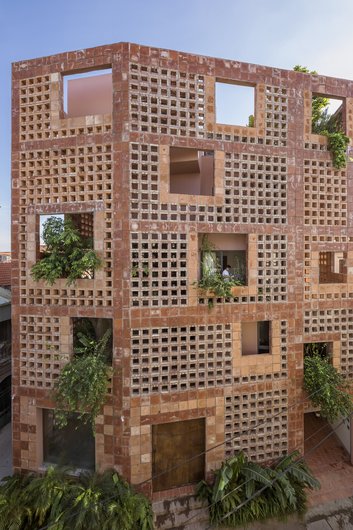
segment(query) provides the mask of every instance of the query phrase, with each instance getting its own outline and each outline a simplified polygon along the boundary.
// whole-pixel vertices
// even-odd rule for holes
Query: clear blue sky
[[[10,120],[11,62],[115,42],[128,41],[165,48],[174,49],[290,69],[297,63],[317,70],[323,74],[353,79],[353,0],[347,0],[213,0],[44,0],[0,0],[0,183],[0,251],[10,249],[10,157],[11,137]]]

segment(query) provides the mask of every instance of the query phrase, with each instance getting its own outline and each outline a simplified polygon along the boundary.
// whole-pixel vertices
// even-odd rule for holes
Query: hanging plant
[[[344,377],[331,363],[329,360],[314,350],[314,354],[305,356],[304,361],[304,389],[307,391],[314,406],[319,407],[321,415],[330,421],[334,421],[339,418],[347,416],[353,412],[353,403],[352,398],[348,392],[350,387],[349,383]]]
[[[323,131],[321,134],[325,135],[328,139],[328,149],[332,152],[333,166],[337,169],[342,169],[346,167],[347,161],[346,153],[349,142],[349,137],[345,135],[342,131],[331,132],[327,131]]]
[[[78,344],[75,348],[75,354],[72,360],[65,365],[56,381],[54,389],[54,400],[56,404],[55,413],[55,417],[59,428],[66,426],[68,419],[72,413],[78,413],[78,418],[84,423],[91,423],[93,432],[95,432],[95,420],[101,409],[105,400],[111,374],[111,370],[107,363],[107,349],[111,336],[111,330],[107,330],[103,336],[98,342],[91,337],[86,335],[81,332],[77,333]]]
[[[346,151],[350,141],[343,131],[342,118],[341,114],[330,114],[329,109],[330,99],[322,96],[313,96],[312,101],[312,131],[314,134],[318,134],[326,136],[328,140],[328,149],[332,155],[332,162],[335,169],[342,169],[346,167],[347,161]],[[317,75],[317,71],[310,71],[308,68],[297,65],[293,69],[299,72]]]
[[[50,285],[54,284],[56,280],[63,278],[67,278],[67,285],[70,285],[80,278],[92,278],[95,270],[99,268],[102,264],[101,260],[92,248],[92,241],[86,238],[83,238],[69,217],[64,219],[57,217],[51,217],[43,224],[43,240],[45,247],[44,256],[32,267],[31,272],[32,277],[37,281],[43,279]]]

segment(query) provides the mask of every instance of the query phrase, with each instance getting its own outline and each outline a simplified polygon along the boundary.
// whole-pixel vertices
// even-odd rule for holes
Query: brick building
[[[193,490],[189,485],[219,464],[225,456],[241,448],[260,461],[268,461],[304,444],[304,407],[302,394],[303,344],[311,342],[326,342],[336,366],[345,372],[353,373],[353,284],[352,169],[334,170],[325,136],[311,134],[311,97],[316,93],[339,99],[343,125],[349,137],[353,136],[353,82],[131,44],[122,43],[16,63],[13,69],[13,204],[12,233],[14,397],[13,424],[14,468],[35,470],[56,459],[55,451],[68,440],[87,440],[84,462],[74,460],[78,467],[116,467],[134,484],[159,476],[144,486],[158,497]],[[98,419],[96,438],[80,430],[60,435],[54,424],[50,392],[59,371],[73,353],[73,327],[77,318],[109,322],[113,330],[113,379],[105,407]],[[96,272],[94,279],[82,278],[69,288],[63,279],[51,286],[31,279],[30,269],[39,257],[41,215],[73,215],[94,240],[94,247],[104,261],[104,267]],[[205,235],[222,267],[242,268],[244,285],[233,288],[233,297],[216,297],[195,287],[201,273]],[[254,122],[222,124],[216,113],[216,92],[223,84],[250,88],[255,96]],[[205,450],[206,454],[173,473],[160,475],[171,462],[175,464]],[[233,107],[243,105],[234,97]]]

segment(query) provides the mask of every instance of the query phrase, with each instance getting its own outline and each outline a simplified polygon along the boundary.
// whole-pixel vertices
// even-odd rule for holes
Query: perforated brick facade
[[[96,468],[115,467],[135,484],[151,479],[153,467],[152,425],[205,418],[206,476],[228,455],[241,448],[258,461],[269,461],[303,445],[303,344],[309,342],[333,342],[334,365],[353,377],[353,216],[352,205],[353,187],[351,162],[341,171],[334,170],[325,137],[311,134],[311,97],[314,92],[344,99],[343,122],[348,135],[353,136],[353,82],[122,43],[16,63],[13,67],[13,215],[12,219],[13,323],[13,442],[15,470],[38,470],[43,464],[42,408],[54,408],[51,396],[54,381],[73,352],[73,319],[77,317],[108,318],[113,320],[113,379],[103,412],[97,419]],[[82,214],[76,221],[86,236],[93,236],[94,248],[105,263],[92,278],[82,278],[69,287],[63,278],[51,286],[31,278],[30,269],[39,257],[39,217],[52,214]],[[200,272],[200,242],[203,234],[240,234],[246,238],[247,284],[234,288],[234,297],[218,298],[195,288]],[[112,114],[69,117],[63,107],[65,75],[102,68],[112,68]],[[179,147],[214,153],[214,195],[169,192],[170,147]],[[255,87],[255,121],[252,127],[217,123],[215,104],[215,80]],[[270,322],[270,352],[243,355],[243,322]],[[345,260],[339,283],[321,282],[320,269],[329,260],[328,253],[339,253]],[[152,493],[152,481],[145,483],[145,490]]]

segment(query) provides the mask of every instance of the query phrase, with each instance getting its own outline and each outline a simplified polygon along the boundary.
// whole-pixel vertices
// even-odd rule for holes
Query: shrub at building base
[[[348,394],[349,382],[336,369],[327,358],[323,358],[318,352],[304,357],[304,389],[307,391],[314,406],[320,407],[320,414],[331,422],[342,417],[346,417],[353,412],[353,404],[352,397]]]
[[[306,488],[317,489],[321,486],[312,475],[304,461],[296,459],[299,453],[295,452],[286,456],[276,466],[268,467],[263,467],[256,463],[249,461],[245,454],[241,452],[227,460],[216,473],[212,484],[203,481],[198,485],[197,492],[198,497],[207,501],[209,506],[210,522],[214,524],[234,527],[269,518],[283,518],[292,513],[302,514],[306,511],[307,499]],[[265,488],[258,496],[256,493]]]
[[[153,530],[153,516],[150,502],[142,495],[134,492],[130,485],[111,469],[102,474],[96,473],[87,473],[75,478],[66,474],[67,470],[49,468],[43,476],[36,475],[18,476],[7,477],[0,486],[0,530],[38,530],[44,526],[49,525],[51,530]]]

